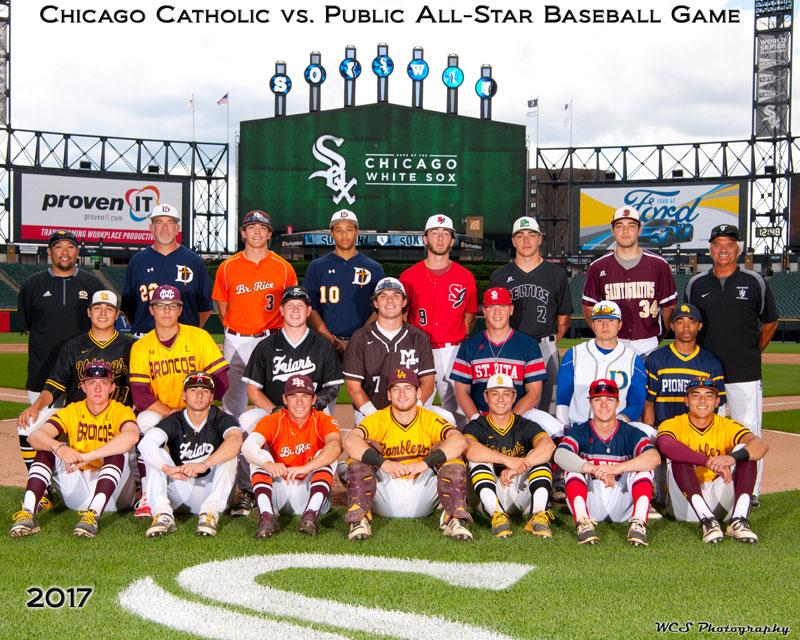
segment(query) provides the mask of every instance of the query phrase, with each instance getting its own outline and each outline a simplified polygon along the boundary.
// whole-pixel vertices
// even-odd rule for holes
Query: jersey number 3
[[[643,318],[647,318],[649,316],[656,318],[659,310],[658,303],[655,299],[652,304],[647,300],[642,299],[639,303],[641,310],[639,313],[639,317]]]

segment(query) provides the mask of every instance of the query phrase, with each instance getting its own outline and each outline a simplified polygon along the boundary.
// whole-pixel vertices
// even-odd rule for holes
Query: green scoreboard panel
[[[351,108],[241,122],[239,154],[239,218],[252,209],[262,209],[270,213],[278,231],[284,231],[289,224],[296,231],[327,228],[332,213],[343,207],[358,214],[361,228],[381,231],[422,230],[428,217],[438,212],[451,216],[459,233],[464,231],[463,219],[471,215],[484,215],[485,232],[507,235],[514,219],[525,214],[525,127],[388,104],[376,104]]]

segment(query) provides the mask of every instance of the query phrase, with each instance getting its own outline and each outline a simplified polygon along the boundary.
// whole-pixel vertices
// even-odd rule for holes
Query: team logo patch
[[[747,286],[737,286],[738,295],[737,298],[739,300],[747,300],[748,298],[747,294],[748,292],[749,287]]]
[[[88,292],[84,290],[80,290],[78,293],[79,300],[80,299],[88,299]]]
[[[181,283],[186,284],[190,283],[193,279],[193,272],[188,266],[184,265],[177,265],[177,274],[176,281]]]
[[[415,349],[405,350],[401,350],[401,365],[413,369],[415,365],[419,363],[419,360],[416,356]]]
[[[361,286],[365,286],[371,282],[371,272],[364,268],[354,268],[354,279],[352,283],[353,284]]]
[[[449,288],[449,293],[448,300],[452,303],[454,309],[459,307],[463,305],[465,300],[466,293],[466,289],[464,286],[457,284],[451,284]],[[496,298],[496,294],[492,297]]]

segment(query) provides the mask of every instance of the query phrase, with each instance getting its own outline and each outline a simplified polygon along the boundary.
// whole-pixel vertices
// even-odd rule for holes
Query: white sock
[[[751,496],[748,494],[744,494],[740,496],[735,505],[735,507],[731,515],[732,518],[742,517],[747,519],[751,503]]]
[[[547,507],[547,503],[549,498],[549,493],[547,489],[543,487],[540,487],[535,490],[533,494],[532,505],[532,509],[534,513],[540,511],[545,511]]]
[[[692,498],[691,504],[700,519],[716,517],[714,515],[703,498],[701,494],[695,494]]]
[[[488,488],[485,488],[480,491],[480,497],[481,503],[486,514],[491,518],[499,508],[499,501],[496,492]]]
[[[315,512],[319,512],[323,502],[323,497],[321,493],[317,492],[310,499],[306,507],[306,511],[311,510]]]
[[[581,520],[581,519],[589,517],[585,501],[582,496],[580,496],[575,498],[573,502],[574,516],[577,522]]]
[[[273,507],[270,499],[266,494],[262,493],[257,498],[257,505],[260,513],[270,513],[274,515]]]
[[[634,507],[633,517],[641,520],[646,523],[650,504],[650,500],[645,496],[641,496],[636,503]]]
[[[95,495],[89,505],[88,509],[92,511],[99,516],[108,498],[105,494],[99,494]]]
[[[35,514],[37,505],[35,502],[35,494],[29,490],[25,492],[23,500],[23,509],[31,514]]]

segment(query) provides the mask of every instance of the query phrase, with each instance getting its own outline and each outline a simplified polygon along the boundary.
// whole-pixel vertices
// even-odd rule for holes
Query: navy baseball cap
[[[113,380],[114,376],[111,366],[107,363],[102,361],[92,361],[85,366],[83,371],[80,376],[80,380],[82,381],[90,379],[106,379]]]
[[[65,240],[73,243],[75,247],[78,247],[78,242],[76,236],[72,232],[64,230],[59,230],[52,233],[49,237],[48,243],[48,247],[52,247],[59,242]]]
[[[722,224],[723,225],[718,225],[712,228],[709,240],[709,243],[718,237],[727,237],[732,239],[737,242],[741,242],[741,239],[738,227],[734,225]]]
[[[308,292],[303,286],[292,286],[284,290],[281,300],[281,304],[293,299],[302,300],[308,305],[311,305],[311,300]]]
[[[678,305],[672,315],[672,322],[682,317],[688,317],[702,323],[702,316],[700,310],[694,305],[687,303],[683,303]]]
[[[161,302],[174,302],[182,305],[180,290],[175,287],[168,285],[160,285],[151,293],[150,304],[152,305]]]
[[[271,230],[274,229],[269,214],[260,210],[253,210],[246,214],[241,227],[245,227],[251,224],[262,224],[268,226]]]

